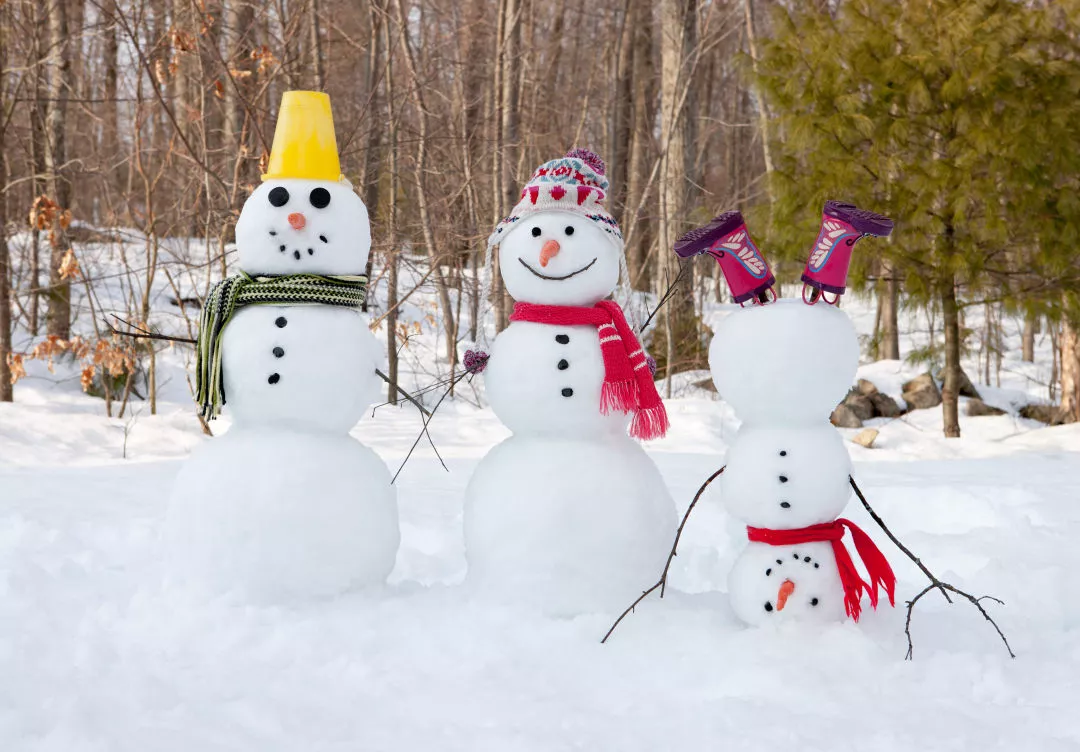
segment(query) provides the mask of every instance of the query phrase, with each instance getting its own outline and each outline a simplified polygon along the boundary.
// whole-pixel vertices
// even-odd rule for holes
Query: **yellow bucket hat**
[[[315,180],[338,181],[342,178],[330,100],[326,93],[311,91],[288,91],[283,93],[267,170],[262,176],[262,180],[298,178]]]

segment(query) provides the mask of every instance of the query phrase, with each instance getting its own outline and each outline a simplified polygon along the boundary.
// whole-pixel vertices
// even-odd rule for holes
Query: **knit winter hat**
[[[616,221],[603,205],[610,184],[605,175],[605,162],[590,150],[576,148],[569,151],[566,156],[549,161],[539,166],[521,193],[521,198],[509,215],[499,222],[487,241],[489,246],[496,246],[517,222],[529,214],[547,211],[563,211],[583,216],[601,228],[621,253],[623,245],[623,239]]]

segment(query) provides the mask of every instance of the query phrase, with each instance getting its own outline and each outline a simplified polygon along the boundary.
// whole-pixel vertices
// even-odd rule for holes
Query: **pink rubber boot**
[[[852,204],[835,201],[827,201],[824,208],[821,228],[813,246],[802,277],[804,283],[803,298],[806,303],[812,305],[821,299],[832,305],[837,305],[840,297],[845,291],[852,251],[856,242],[864,236],[886,237],[893,231],[893,221],[881,215],[858,208]],[[833,293],[832,301],[824,293]]]
[[[776,281],[767,262],[750,237],[741,213],[737,211],[729,211],[716,216],[707,226],[689,231],[678,239],[674,246],[675,253],[681,257],[686,258],[705,253],[712,255],[720,265],[735,302],[740,304],[752,299],[755,304],[764,304],[776,299],[776,293],[772,288]]]

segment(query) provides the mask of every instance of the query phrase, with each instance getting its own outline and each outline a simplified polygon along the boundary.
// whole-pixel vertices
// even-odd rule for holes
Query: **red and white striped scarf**
[[[600,403],[601,413],[606,414],[612,409],[632,414],[630,436],[645,440],[663,437],[670,425],[664,405],[657,391],[641,344],[628,324],[619,305],[612,301],[602,301],[591,307],[556,306],[516,303],[510,321],[522,321],[560,326],[589,325],[597,327],[605,371]]]

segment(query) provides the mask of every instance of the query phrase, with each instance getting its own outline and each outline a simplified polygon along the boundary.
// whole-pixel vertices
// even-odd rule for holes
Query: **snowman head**
[[[623,259],[623,241],[617,223],[604,206],[609,185],[603,160],[589,150],[573,149],[564,156],[540,165],[522,191],[521,198],[509,215],[498,224],[488,240],[489,247],[499,245],[500,270],[509,293],[516,301],[538,304],[580,306],[591,306],[608,296],[618,284]]]
[[[240,267],[249,274],[281,275],[286,274],[357,275],[365,272],[370,246],[370,229],[367,210],[362,201],[342,176],[329,97],[323,92],[289,91],[283,94],[270,155],[262,183],[245,203],[236,226],[236,237]]]
[[[304,273],[330,275],[362,274],[365,270],[371,242],[368,214],[364,203],[347,182],[304,179],[266,179],[245,203],[236,227],[236,235],[240,267],[250,274],[297,274]]]
[[[516,301],[537,304],[577,306],[591,306],[608,296],[618,284],[620,274],[621,252],[592,221],[574,213],[551,211],[528,214],[519,220],[500,245],[499,256],[501,273],[508,292]]]

